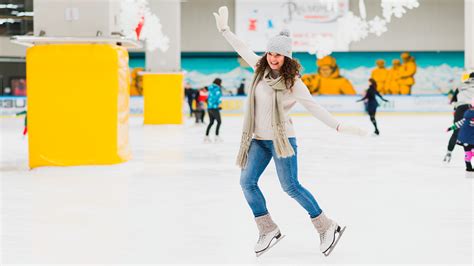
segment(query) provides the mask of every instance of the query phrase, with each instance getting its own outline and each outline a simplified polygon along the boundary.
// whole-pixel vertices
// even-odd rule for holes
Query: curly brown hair
[[[286,85],[287,89],[291,90],[294,85],[296,78],[300,78],[301,66],[298,60],[290,58],[285,56],[284,58],[284,62],[279,72],[283,79]],[[266,69],[270,67],[267,60],[267,54],[266,54],[260,58],[256,65],[255,74],[256,75],[255,82],[259,82],[263,77]]]

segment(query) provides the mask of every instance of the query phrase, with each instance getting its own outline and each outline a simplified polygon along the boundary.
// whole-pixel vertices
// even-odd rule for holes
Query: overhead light
[[[20,17],[25,16],[33,16],[34,14],[34,12],[18,12],[17,11],[16,16]]]
[[[15,23],[20,21],[13,19],[9,18],[7,19],[0,19],[0,25],[8,23]]]
[[[0,9],[18,9],[19,7],[19,5],[9,4],[0,4]]]

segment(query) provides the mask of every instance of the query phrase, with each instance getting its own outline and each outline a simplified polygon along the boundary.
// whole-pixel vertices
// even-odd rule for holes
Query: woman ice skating
[[[464,117],[464,113],[470,108],[470,104],[471,100],[474,96],[474,72],[472,72],[467,80],[456,90],[451,102],[455,102],[454,123],[460,120]],[[455,147],[458,137],[459,129],[454,129],[448,143],[447,152],[443,160],[445,163],[449,163],[451,159],[452,153]]]
[[[212,85],[208,86],[208,104],[207,106],[208,110],[208,114],[210,121],[208,126],[206,130],[206,135],[204,141],[208,143],[211,142],[209,135],[211,129],[215,120],[217,122],[214,142],[221,142],[222,140],[219,135],[219,130],[221,125],[220,104],[222,103],[221,99],[222,95],[222,91],[221,87],[222,79],[216,78]]]
[[[297,147],[293,123],[289,117],[289,111],[298,101],[317,118],[328,126],[342,133],[348,133],[358,135],[365,135],[364,131],[358,128],[339,123],[331,114],[314,101],[307,88],[299,77],[300,66],[298,62],[292,58],[292,41],[287,32],[283,32],[269,40],[265,55],[260,57],[253,52],[239,39],[231,32],[227,23],[228,13],[227,7],[220,7],[219,14],[215,13],[217,28],[236,51],[255,71],[244,117],[243,131],[240,148],[237,159],[237,163],[241,169],[240,183],[245,197],[253,213],[259,232],[259,237],[255,247],[255,251],[258,257],[281,239],[282,235],[278,226],[272,219],[267,209],[265,199],[258,185],[259,178],[273,157],[275,163],[278,176],[283,189],[303,207],[308,213],[314,226],[320,235],[320,249],[325,255],[329,255],[344,230],[337,223],[326,216],[311,193],[298,182],[297,167]]]
[[[470,108],[464,112],[463,118],[455,122],[452,126],[447,129],[448,132],[452,130],[458,130],[459,132],[457,139],[457,144],[463,146],[465,153],[466,177],[474,177],[474,171],[472,167],[471,161],[474,154],[474,97],[471,101]]]
[[[365,96],[361,99],[356,102],[360,102],[366,100],[367,100],[367,104],[366,107],[371,121],[374,126],[375,129],[374,134],[378,136],[380,132],[377,126],[376,118],[375,117],[377,108],[379,105],[377,101],[376,96],[380,97],[383,101],[387,102],[389,101],[384,98],[383,98],[377,90],[377,84],[375,80],[373,79],[369,79],[370,84]]]

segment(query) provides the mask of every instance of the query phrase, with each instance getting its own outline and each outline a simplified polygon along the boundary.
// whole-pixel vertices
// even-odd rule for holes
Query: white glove
[[[218,14],[214,12],[213,14],[216,20],[216,24],[217,28],[220,32],[225,32],[223,31],[229,30],[228,21],[228,10],[226,6],[219,7]]]
[[[368,132],[365,130],[361,128],[354,126],[350,125],[340,124],[337,129],[337,131],[341,133],[354,135],[363,137],[366,136],[367,136]]]

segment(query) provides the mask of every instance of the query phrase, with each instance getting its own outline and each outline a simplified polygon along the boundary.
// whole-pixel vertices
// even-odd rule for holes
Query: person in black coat
[[[373,79],[369,79],[370,86],[369,87],[366,92],[366,95],[361,99],[356,102],[359,102],[367,100],[366,108],[369,115],[370,119],[373,124],[375,128],[374,134],[378,135],[380,134],[375,117],[377,108],[379,105],[377,101],[376,96],[380,97],[383,101],[388,102],[388,100],[384,99],[381,94],[377,91],[377,85],[375,80]]]

